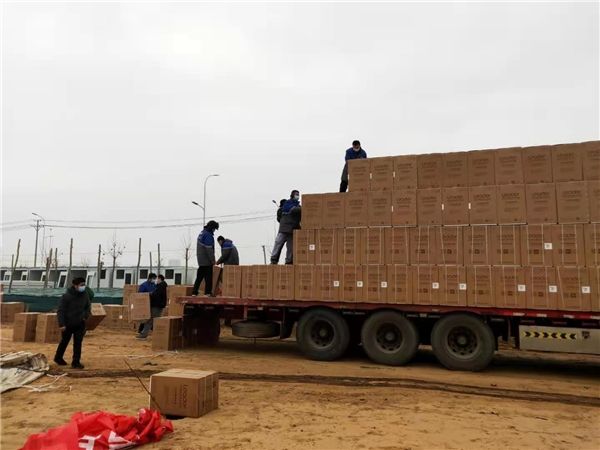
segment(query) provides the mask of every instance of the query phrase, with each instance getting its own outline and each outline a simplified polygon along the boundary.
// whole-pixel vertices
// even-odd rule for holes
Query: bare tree
[[[90,263],[91,263],[90,259],[86,256],[82,256],[80,259],[80,265],[83,267],[90,267]]]
[[[20,238],[18,241],[16,254],[16,258],[12,261],[11,268],[11,275],[8,288],[8,292],[10,293],[11,291],[14,277],[14,273],[15,269],[17,266],[20,252],[21,240]]]
[[[139,276],[140,268],[142,253],[141,248],[142,244],[142,240],[140,236],[138,246],[138,257],[136,270],[136,274],[134,278],[136,284],[139,284]]]
[[[101,259],[102,251],[101,244],[99,244],[98,252],[97,265],[97,291],[101,290],[100,289],[100,281],[101,277],[102,263]]]
[[[158,249],[157,262],[157,274],[160,274],[161,272],[161,262],[160,247],[160,243],[157,244]]]
[[[125,248],[124,244],[117,241],[116,233],[113,234],[111,245],[110,243],[109,248],[104,254],[110,256],[112,259],[112,266],[111,275],[109,281],[109,288],[113,289],[115,276],[116,272],[117,260],[120,256],[122,256]]]
[[[71,278],[72,266],[73,246],[73,238],[70,239],[69,256],[69,262],[66,279],[65,284],[67,286],[68,286],[70,278]]]
[[[187,285],[188,281],[188,269],[190,256],[191,252],[190,253],[191,247],[191,237],[189,232],[187,236],[182,236],[181,241],[184,249],[185,265],[184,280],[184,284]]]
[[[45,290],[48,286],[48,282],[50,273],[52,258],[53,249],[51,247],[49,255],[46,258],[46,268],[44,282],[44,288]]]

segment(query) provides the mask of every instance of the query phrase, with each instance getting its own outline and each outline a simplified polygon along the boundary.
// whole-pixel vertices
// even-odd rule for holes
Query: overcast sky
[[[345,149],[358,137],[370,156],[436,152],[585,141],[599,139],[599,3],[566,3],[358,4],[101,4],[4,3],[2,9],[2,220],[4,226],[0,249],[4,266],[9,263],[18,238],[22,238],[22,262],[33,262],[35,232],[29,226],[36,211],[49,223],[103,225],[95,222],[181,223],[181,219],[203,216],[190,200],[202,201],[202,183],[207,174],[221,174],[208,182],[208,217],[246,213],[255,218],[276,213],[270,200],[287,197],[293,187],[304,193],[334,191],[338,188]],[[200,226],[176,228],[115,231],[119,241],[127,244],[122,263],[135,263],[138,237],[143,237],[144,263],[160,241],[164,262],[183,257],[182,235],[197,236]],[[108,245],[114,231],[56,228],[46,230],[46,246],[59,247],[59,263],[68,255],[68,238],[75,239],[75,265],[86,260],[95,263],[98,244]],[[223,224],[219,232],[233,239],[240,248],[242,263],[262,263],[262,245],[272,246],[275,221]]]

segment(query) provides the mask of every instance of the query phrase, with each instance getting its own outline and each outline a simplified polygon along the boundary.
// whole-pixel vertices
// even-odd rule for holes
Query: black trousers
[[[65,330],[62,333],[62,337],[56,351],[55,359],[63,359],[65,353],[72,336],[73,338],[73,354],[72,363],[74,364],[79,363],[81,359],[82,343],[86,330],[84,321],[80,325],[72,326],[67,326]]]
[[[205,295],[212,295],[213,273],[213,265],[209,266],[200,266],[197,270],[197,274],[193,289],[193,295],[197,295],[199,290],[200,285],[204,279],[205,283]]]
[[[339,192],[346,192],[348,187],[348,181],[341,180]]]

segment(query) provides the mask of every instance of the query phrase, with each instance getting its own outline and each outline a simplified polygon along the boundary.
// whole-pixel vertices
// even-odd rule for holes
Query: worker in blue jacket
[[[285,264],[293,264],[293,234],[294,230],[300,229],[301,217],[300,192],[297,190],[293,190],[289,199],[284,202],[277,212],[277,217],[280,224],[278,233],[276,238],[271,256],[271,264],[278,264],[282,250],[284,245],[286,245],[286,253]]]
[[[157,275],[154,273],[150,273],[148,276],[147,280],[140,284],[138,288],[138,292],[141,293],[151,293],[156,289]]]
[[[352,147],[346,150],[345,159],[345,163],[341,177],[340,192],[346,192],[348,187],[348,161],[356,159],[366,159],[367,155],[366,151],[362,148],[360,142],[357,140],[353,140]]]
[[[205,280],[205,295],[209,296],[212,295],[213,273],[213,267],[216,261],[215,256],[215,245],[214,232],[219,229],[219,224],[215,220],[210,220],[206,225],[198,237],[197,244],[197,257],[198,267],[197,274],[192,293],[192,295],[198,295],[199,288],[202,281]]]

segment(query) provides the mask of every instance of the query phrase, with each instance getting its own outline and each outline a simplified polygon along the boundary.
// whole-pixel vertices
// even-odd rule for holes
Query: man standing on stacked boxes
[[[280,223],[279,231],[277,235],[271,257],[271,264],[278,264],[284,244],[286,245],[286,253],[285,264],[293,264],[293,230],[300,229],[301,215],[300,194],[298,190],[293,190],[289,198],[278,211],[278,220]]]
[[[353,140],[352,147],[346,150],[345,159],[345,163],[341,177],[340,192],[346,192],[348,187],[348,161],[356,159],[366,159],[367,155],[366,151],[362,148],[360,142],[357,140]]]

